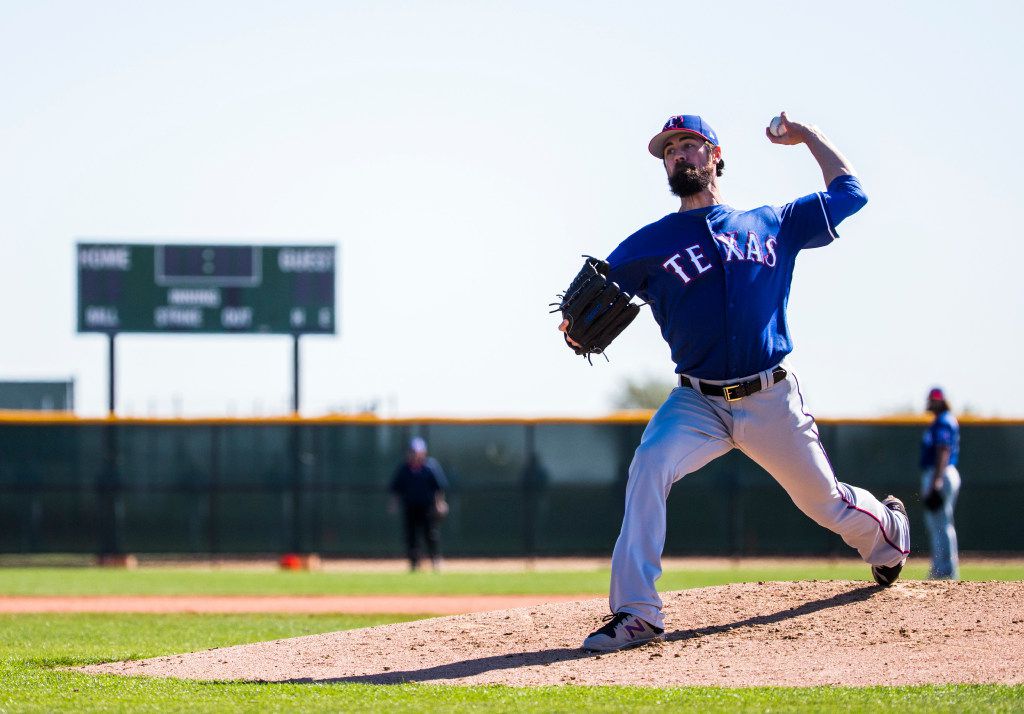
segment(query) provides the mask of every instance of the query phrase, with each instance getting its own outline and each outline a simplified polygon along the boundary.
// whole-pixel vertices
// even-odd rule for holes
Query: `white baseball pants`
[[[613,552],[610,595],[611,611],[631,613],[658,627],[663,627],[662,603],[654,584],[661,574],[661,560],[666,534],[666,501],[673,483],[736,447],[769,472],[785,490],[799,509],[819,524],[839,534],[868,564],[892,566],[906,559],[910,548],[908,519],[888,509],[869,492],[837,481],[821,443],[814,419],[806,410],[796,377],[790,370],[785,379],[772,386],[770,369],[739,381],[759,377],[767,388],[736,401],[704,395],[694,388],[676,387],[648,424],[629,470],[622,527]]]
[[[959,579],[958,544],[953,515],[961,484],[961,478],[956,467],[948,465],[943,475],[943,485],[940,491],[943,501],[942,507],[935,511],[925,510],[925,520],[931,542],[932,562],[929,577],[935,579]],[[921,476],[921,494],[922,498],[929,493],[934,476],[934,469],[928,469]]]

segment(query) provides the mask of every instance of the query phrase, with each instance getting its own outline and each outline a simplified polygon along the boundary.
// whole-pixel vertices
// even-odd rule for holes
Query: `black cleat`
[[[893,566],[872,566],[871,570],[873,578],[878,585],[884,587],[890,586],[897,581],[907,559],[904,560]],[[883,505],[891,510],[902,514],[907,518],[907,512],[902,501],[893,495],[888,495],[882,502]]]

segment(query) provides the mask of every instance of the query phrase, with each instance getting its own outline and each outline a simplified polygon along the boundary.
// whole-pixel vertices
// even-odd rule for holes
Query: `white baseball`
[[[769,130],[772,135],[778,137],[784,135],[787,131],[784,125],[783,126],[781,116],[775,116],[770,123]]]

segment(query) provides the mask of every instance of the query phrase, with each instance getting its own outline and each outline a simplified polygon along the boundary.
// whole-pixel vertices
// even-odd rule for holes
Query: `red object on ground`
[[[279,563],[281,568],[287,570],[319,570],[321,566],[320,556],[314,553],[304,554],[288,553],[281,556]]]
[[[297,570],[301,569],[301,564],[299,556],[297,554],[289,553],[283,555],[280,559],[279,564],[282,569],[291,570]]]

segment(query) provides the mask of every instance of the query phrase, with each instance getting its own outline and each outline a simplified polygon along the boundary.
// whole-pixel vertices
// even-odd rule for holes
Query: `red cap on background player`
[[[720,146],[717,134],[700,116],[692,115],[678,115],[669,118],[660,133],[653,137],[649,143],[649,152],[657,158],[663,159],[665,145],[669,138],[680,133],[687,133],[701,138],[716,146]]]
[[[943,391],[940,387],[936,387],[931,389],[928,395],[928,401],[945,401],[945,396]]]

